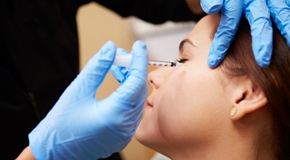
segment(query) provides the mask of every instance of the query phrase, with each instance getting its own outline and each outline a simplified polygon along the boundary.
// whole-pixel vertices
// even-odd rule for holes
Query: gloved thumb
[[[124,81],[121,86],[108,97],[100,102],[100,106],[107,106],[105,107],[99,108],[98,113],[102,116],[106,116],[105,112],[106,113],[110,113],[110,118],[106,118],[107,124],[117,132],[121,136],[123,140],[130,140],[133,135],[136,128],[139,123],[142,116],[143,107],[147,94],[148,89],[147,86],[148,57],[146,45],[140,41],[136,41],[132,47],[132,60],[130,65],[129,72],[127,77]]]
[[[100,50],[100,51],[91,58],[88,62],[84,68],[71,84],[66,90],[62,96],[66,96],[66,95],[70,96],[70,100],[71,99],[73,95],[75,99],[83,98],[82,97],[90,95],[95,96],[96,90],[102,82],[103,81],[113,62],[116,54],[116,47],[114,43],[110,41],[108,41]]]
[[[223,4],[223,0],[201,0],[200,3],[201,6],[205,13],[206,12],[208,14],[217,14],[222,8]]]
[[[127,78],[124,82],[110,97],[113,99],[124,99],[129,102],[133,102],[138,101],[139,98],[147,94],[147,84],[146,79],[147,81],[148,63],[148,54],[146,46],[142,41],[136,41],[132,47],[132,60],[131,62],[129,74]],[[136,104],[132,103],[134,107]]]

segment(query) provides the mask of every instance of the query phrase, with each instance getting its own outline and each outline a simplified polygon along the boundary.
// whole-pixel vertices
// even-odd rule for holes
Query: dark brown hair
[[[290,50],[287,45],[285,39],[281,35],[279,31],[272,22],[274,35],[273,36],[273,51],[270,65],[266,68],[259,67],[254,58],[252,47],[252,43],[249,24],[245,18],[242,18],[236,35],[221,66],[222,71],[231,77],[249,76],[253,82],[260,86],[268,100],[267,107],[269,108],[272,118],[272,123],[273,135],[272,139],[273,145],[273,151],[277,159],[289,159],[290,155]]]

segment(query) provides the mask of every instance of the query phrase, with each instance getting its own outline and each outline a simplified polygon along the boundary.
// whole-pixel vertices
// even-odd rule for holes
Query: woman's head
[[[282,135],[281,130],[285,129],[289,123],[289,86],[289,59],[290,53],[283,39],[279,36],[275,35],[274,53],[270,67],[263,69],[259,68],[255,62],[251,48],[251,41],[250,32],[247,24],[243,21],[236,37],[229,50],[225,59],[221,65],[215,69],[210,69],[207,64],[207,60],[208,52],[219,22],[219,15],[211,15],[204,18],[198,22],[192,31],[180,45],[180,54],[179,58],[184,62],[185,67],[175,68],[161,68],[151,73],[148,78],[148,82],[154,90],[148,98],[148,105],[145,109],[143,119],[136,133],[136,138],[145,145],[174,159],[184,159],[207,154],[211,149],[217,153],[222,152],[226,155],[230,154],[232,146],[247,147],[263,143],[264,146],[272,144],[276,147],[277,138],[273,138],[272,134],[277,134]],[[230,117],[230,113],[234,106],[238,110],[235,116]],[[283,110],[285,114],[280,117],[276,116]],[[249,140],[250,137],[255,139],[255,143]],[[257,152],[263,151],[259,146]],[[278,58],[284,53],[289,55],[282,55],[282,59]],[[272,133],[272,129],[277,129],[274,133]],[[227,148],[227,152],[225,152],[223,147]],[[258,138],[262,136],[266,139]],[[275,103],[276,99],[280,102]],[[273,128],[271,125],[273,119]],[[283,121],[284,126],[280,124]],[[265,150],[270,149],[264,147]]]
[[[232,78],[236,78],[244,76],[248,76],[252,80],[255,85],[259,86],[267,99],[267,103],[264,107],[268,109],[269,117],[272,121],[271,126],[272,135],[271,136],[271,142],[273,154],[279,159],[288,159],[290,155],[290,84],[290,49],[286,44],[286,42],[276,27],[277,26],[273,26],[274,32],[273,38],[274,40],[272,57],[270,66],[266,68],[260,68],[254,60],[251,44],[250,28],[246,19],[242,19],[237,35],[229,49],[226,57],[220,67],[224,74]]]

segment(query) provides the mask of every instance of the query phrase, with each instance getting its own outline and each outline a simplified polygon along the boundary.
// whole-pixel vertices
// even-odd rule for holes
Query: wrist
[[[25,148],[16,159],[17,160],[36,160],[34,156],[30,147],[29,146]]]

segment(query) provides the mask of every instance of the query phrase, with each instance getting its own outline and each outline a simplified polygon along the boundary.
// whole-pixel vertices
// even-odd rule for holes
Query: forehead
[[[190,39],[196,42],[197,42],[202,39],[208,39],[212,40],[217,30],[217,28],[219,24],[220,19],[220,15],[218,14],[214,15],[208,15],[204,17],[199,21],[198,22],[193,29],[186,38]]]

